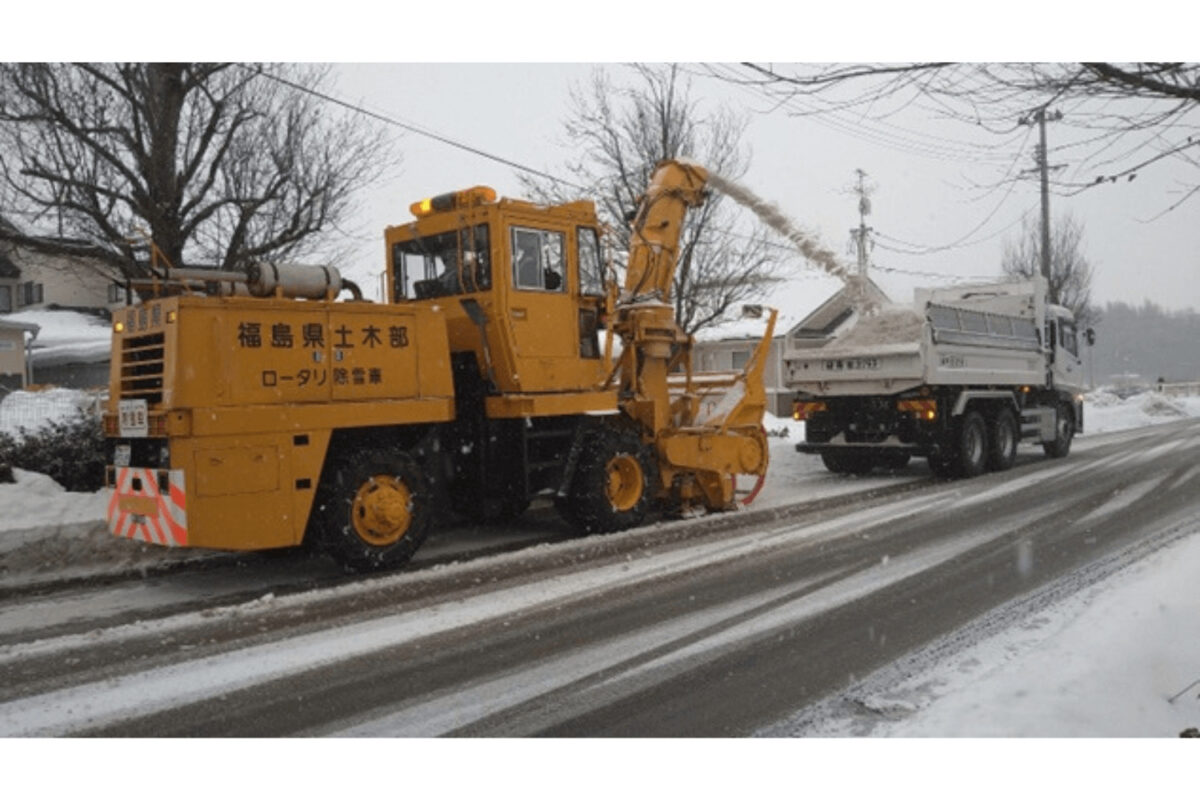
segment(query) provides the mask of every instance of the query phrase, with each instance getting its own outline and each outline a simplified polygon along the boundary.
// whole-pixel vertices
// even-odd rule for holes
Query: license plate
[[[146,400],[142,399],[124,400],[119,402],[118,410],[119,414],[119,435],[123,437],[148,437],[148,413]]]

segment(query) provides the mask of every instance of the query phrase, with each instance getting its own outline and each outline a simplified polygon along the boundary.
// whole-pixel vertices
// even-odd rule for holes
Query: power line
[[[974,161],[985,160],[1001,160],[992,155],[992,147],[911,130],[879,118],[870,121],[881,128],[872,128],[863,118],[847,119],[835,116],[844,109],[819,107],[794,94],[781,97],[772,93],[759,81],[748,81],[731,65],[705,64],[711,77],[733,84],[778,107],[790,109],[795,113],[811,118],[816,123],[875,145],[924,157]]]
[[[906,255],[920,256],[972,245],[995,238],[1015,225],[1019,218],[995,233],[977,241],[969,242],[967,240],[988,224],[1003,207],[1014,190],[1016,182],[1011,180],[1007,190],[993,209],[974,227],[959,238],[944,245],[930,246],[912,245],[882,234],[880,236],[916,249],[912,251],[905,251],[880,243],[881,248]],[[732,79],[718,70],[719,65],[706,65],[714,77],[733,82],[747,92],[762,94],[770,99],[759,85],[743,80],[737,72],[733,72]],[[1031,132],[1027,130],[1022,137],[1016,153],[1011,160],[1005,159],[1008,165],[1001,183],[996,188],[1003,184],[1016,168],[1020,160]],[[790,107],[797,98],[793,95],[778,103],[783,107]],[[885,146],[889,146],[884,142],[864,136],[858,136],[867,141]],[[854,128],[845,132],[856,135]],[[814,120],[820,121],[821,117],[813,117]],[[905,148],[891,147],[900,150]],[[937,152],[937,148],[933,148],[933,152]]]
[[[951,275],[943,273],[898,268],[883,266],[876,263],[873,268],[882,272],[915,276],[920,277],[927,277],[956,282],[965,281],[988,281],[996,279],[996,275]]]
[[[934,247],[916,244],[904,241],[881,232],[875,231],[878,237],[912,249],[907,250],[888,245],[885,241],[877,244],[880,248],[903,255],[918,256],[926,255],[951,249],[970,247],[992,240],[1005,233],[1025,218],[1027,214],[1036,209],[1037,205],[1031,205],[1022,210],[1021,214],[1015,218],[1005,226],[986,236],[969,241],[960,241],[949,245]]]
[[[589,191],[584,187],[551,174],[492,153],[384,114],[367,109],[361,106],[268,72],[260,66],[253,73],[283,85],[377,120],[473,154],[546,179],[584,192]]]
[[[259,68],[253,73],[294,89],[355,112],[465,151],[531,174],[536,175],[587,194],[591,189],[542,171],[455,140],[443,135],[371,110],[359,105],[297,83]],[[755,241],[755,237],[735,231],[712,226],[710,230],[747,241]],[[773,249],[785,250],[792,254],[798,254],[794,248],[782,244],[766,241],[764,245]]]
[[[370,109],[268,72],[261,67],[252,70],[254,74],[301,92],[371,118],[478,156],[586,193],[590,192],[588,188],[546,172],[467,144],[419,126]],[[713,227],[712,231],[748,241],[754,241],[755,237],[735,231]],[[766,247],[798,255],[795,248],[775,242],[763,242]]]

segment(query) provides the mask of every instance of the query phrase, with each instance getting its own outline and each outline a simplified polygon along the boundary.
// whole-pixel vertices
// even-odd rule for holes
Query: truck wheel
[[[874,466],[873,458],[866,454],[851,452],[823,452],[821,456],[823,463],[828,470],[836,474],[849,474],[864,475],[870,473]]]
[[[555,506],[565,521],[585,533],[617,531],[639,525],[645,519],[650,503],[653,462],[635,433],[608,427],[598,427],[584,444],[567,498],[556,500]]]
[[[1017,447],[1019,438],[1016,417],[1010,409],[1002,407],[991,420],[988,434],[987,467],[994,471],[1004,471],[1010,469],[1015,462]]]
[[[431,519],[431,492],[424,474],[412,458],[403,453],[369,452],[338,457],[326,479],[327,490],[314,501],[314,515],[322,548],[348,571],[362,572],[396,567],[408,561],[426,537]]]
[[[963,416],[958,433],[957,471],[961,477],[970,478],[978,476],[985,471],[987,455],[987,431],[982,417],[978,412],[970,411]]]
[[[1062,458],[1067,456],[1070,450],[1074,431],[1074,425],[1071,409],[1065,404],[1058,404],[1056,411],[1055,431],[1056,435],[1054,440],[1049,442],[1043,442],[1043,449],[1046,456],[1053,458]]]

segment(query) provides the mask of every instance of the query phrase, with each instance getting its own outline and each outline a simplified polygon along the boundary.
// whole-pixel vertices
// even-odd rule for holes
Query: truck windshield
[[[1073,322],[1066,320],[1060,320],[1058,324],[1060,341],[1061,346],[1073,355],[1078,355],[1078,345],[1075,327]]]
[[[491,274],[488,224],[480,224],[472,227],[395,243],[392,249],[394,300],[421,299],[485,291],[491,287]]]

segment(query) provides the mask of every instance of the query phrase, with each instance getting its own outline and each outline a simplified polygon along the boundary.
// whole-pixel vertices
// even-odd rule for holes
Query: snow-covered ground
[[[1200,593],[1195,588],[1200,569],[1200,536],[1194,534],[1108,579],[918,674],[860,701],[880,714],[869,733],[874,736],[917,737],[1171,737],[1188,728],[1200,728]],[[807,731],[807,735],[846,736],[855,732],[834,726]]]
[[[1088,434],[1094,434],[1129,429],[1178,420],[1182,418],[1200,416],[1200,397],[1194,396],[1173,397],[1151,391],[1138,394],[1123,399],[1107,389],[1098,389],[1088,394],[1085,399],[1085,428]]]
[[[1200,601],[1193,576],[1200,574],[1200,537],[1194,535],[1066,601],[1039,611],[1033,619],[922,671],[899,687],[903,696],[872,697],[895,721],[880,723],[873,733],[896,736],[1018,736],[1175,735],[1186,727],[1200,726],[1200,683],[1187,687],[1200,676]],[[0,485],[0,583],[10,584],[62,575],[112,572],[184,555],[109,537],[102,523],[109,493],[68,493],[44,475],[16,470],[17,484]],[[898,476],[845,477],[827,474],[818,458],[796,453],[793,445],[803,439],[803,424],[770,416],[765,422],[771,436],[771,470],[755,505],[773,506],[893,484]],[[1200,415],[1200,398],[1170,398],[1148,392],[1125,399],[1099,390],[1086,398],[1085,418],[1089,436]],[[901,478],[925,476],[925,465],[920,459],[898,474]],[[824,732],[827,736],[854,732],[834,728]],[[1087,447],[1087,435],[1078,444]]]
[[[1200,728],[1200,593],[1196,589],[1196,576],[1200,574],[1200,530],[1130,568],[1065,601],[1040,611],[1031,619],[894,684],[887,692],[862,699],[880,713],[869,733],[874,736],[917,737],[1018,737],[1175,736],[1187,728]],[[1089,436],[1200,416],[1200,397],[1167,397],[1151,391],[1124,399],[1099,389],[1085,397],[1085,434],[1078,443],[1085,447]],[[842,720],[799,730],[807,736],[848,736],[858,732],[849,721]],[[773,470],[788,456],[772,448]],[[787,735],[785,724],[765,732],[771,735]]]

